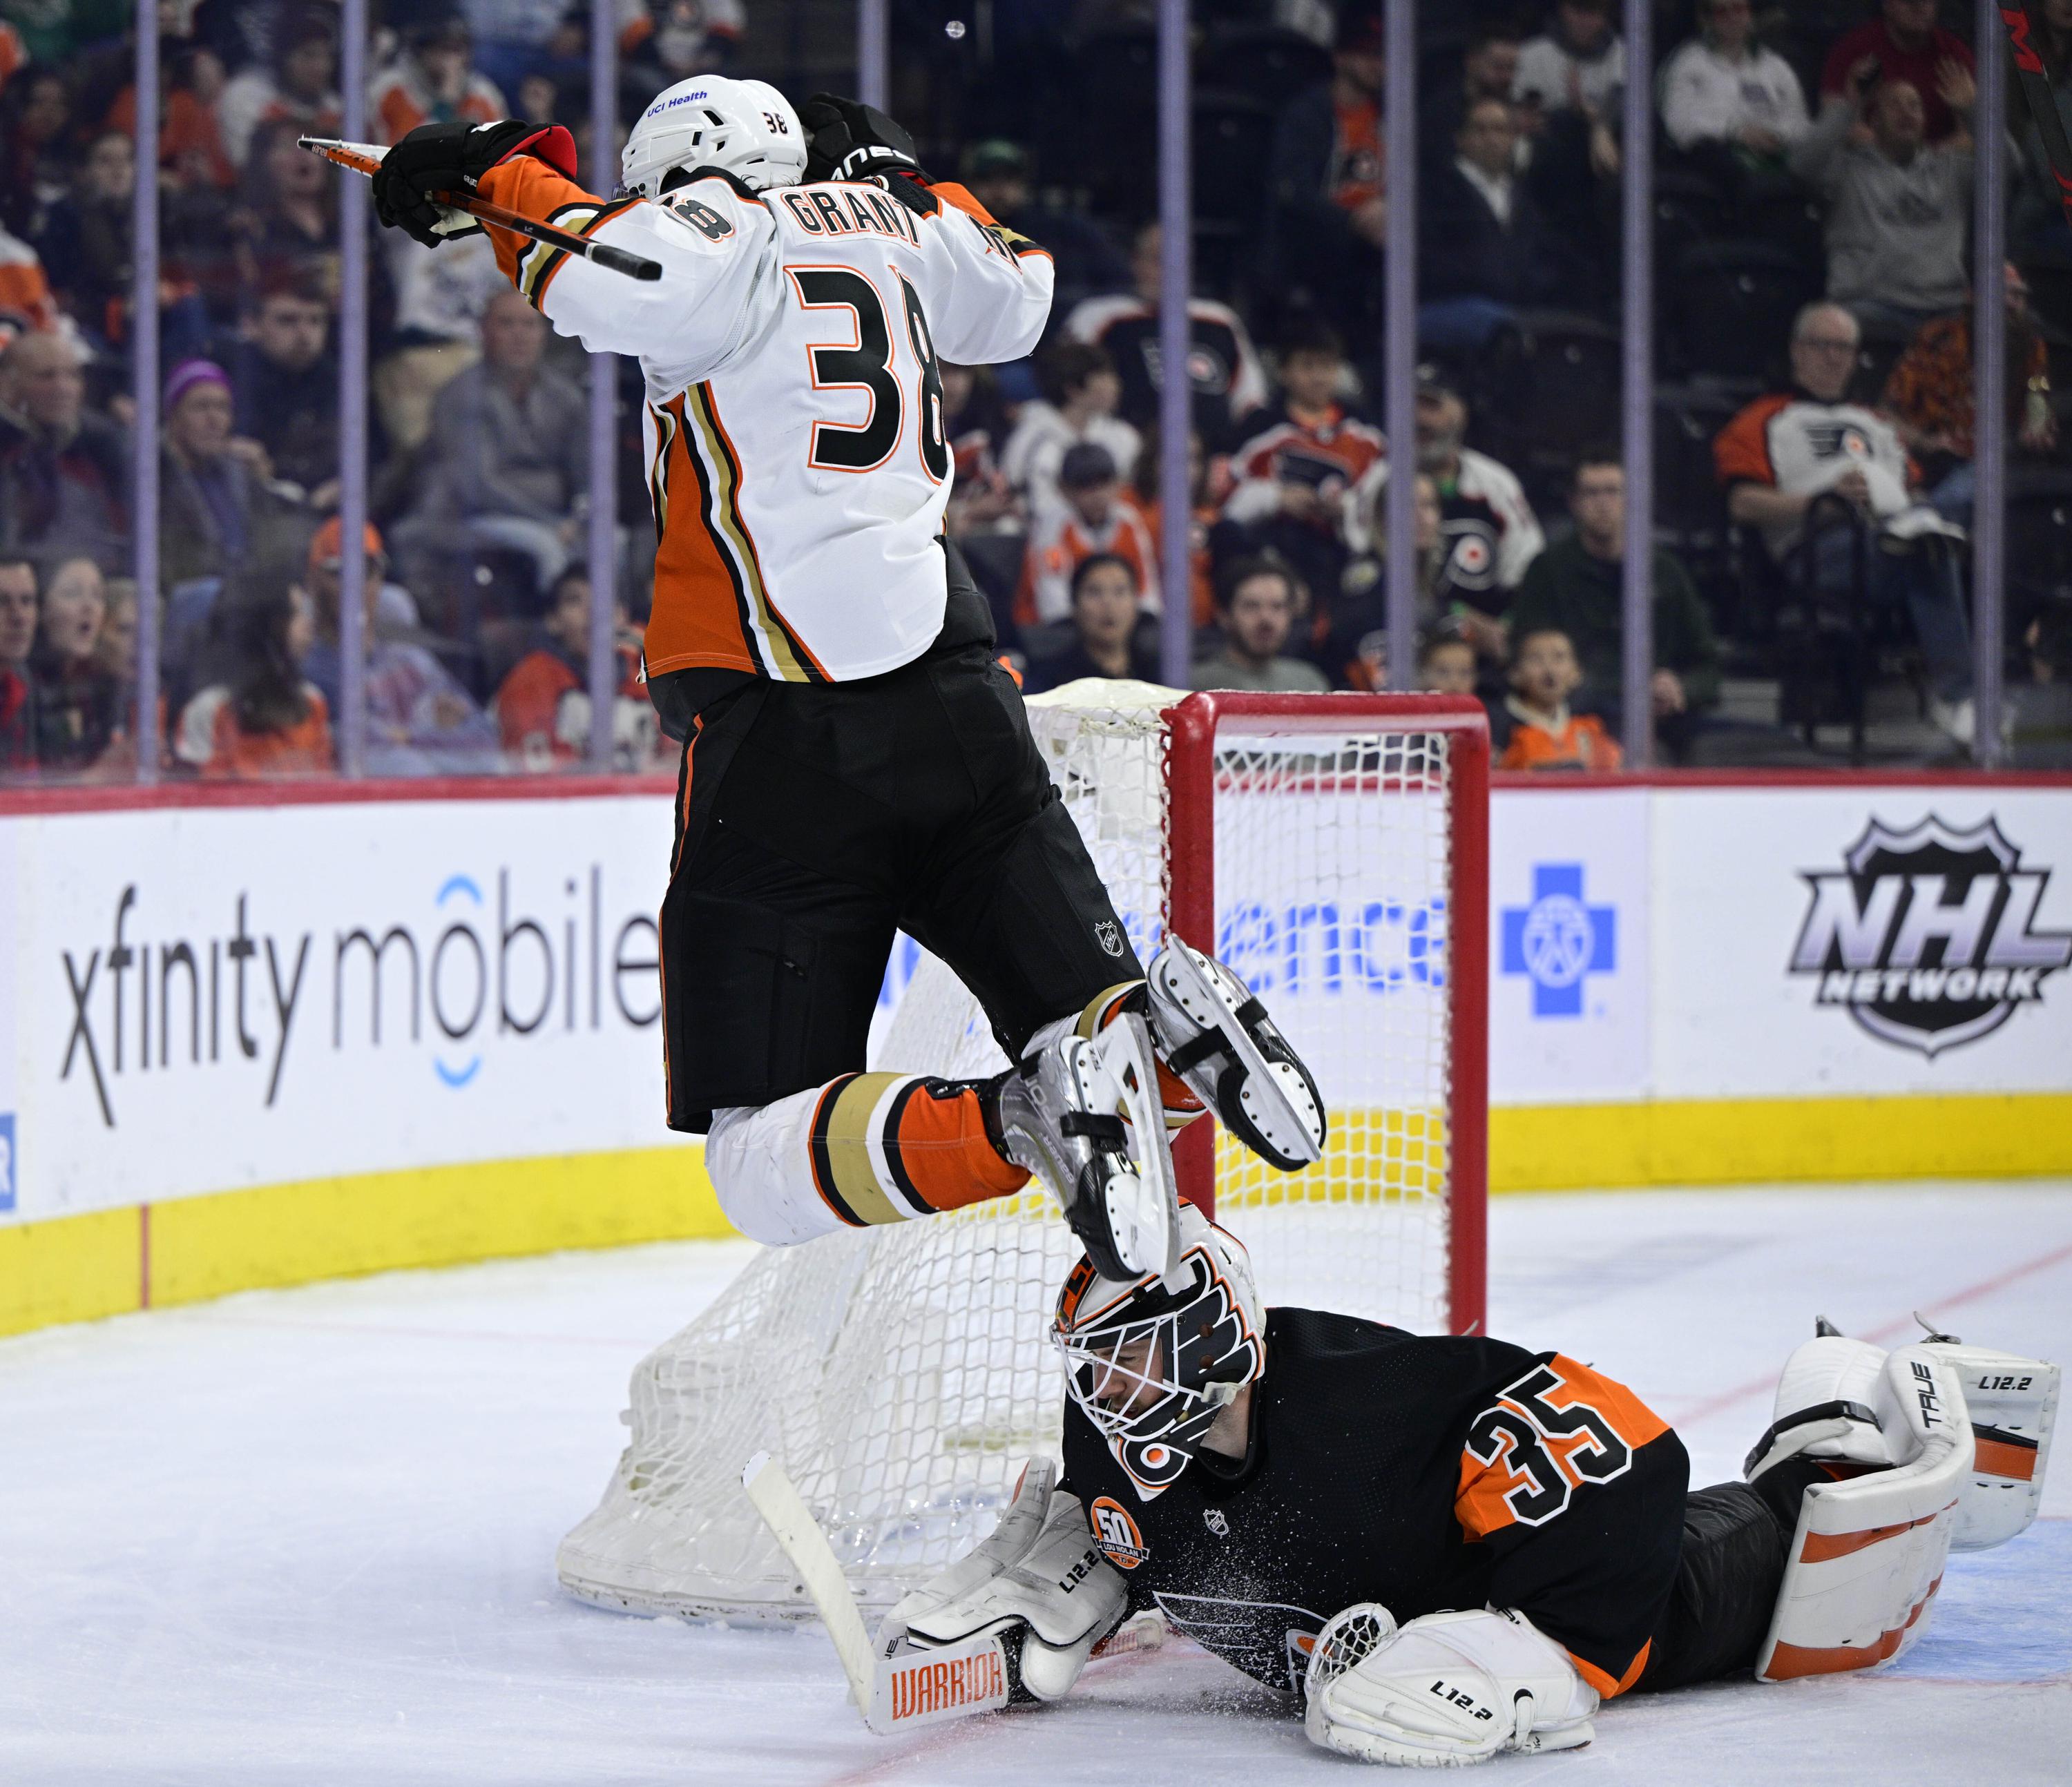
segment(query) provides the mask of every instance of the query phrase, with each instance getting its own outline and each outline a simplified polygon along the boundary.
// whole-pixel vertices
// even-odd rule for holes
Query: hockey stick
[[[592,261],[601,267],[643,281],[660,281],[664,269],[659,262],[607,244],[596,243],[577,233],[527,217],[477,196],[447,192],[427,195],[431,202]],[[297,144],[339,166],[372,177],[378,170],[386,152],[378,146],[302,135]]]
[[[891,1659],[877,1656],[832,1548],[784,1471],[765,1452],[750,1459],[742,1474],[744,1489],[797,1573],[828,1633],[849,1682],[850,1696],[871,1731],[883,1735],[1001,1709],[1009,1703],[1009,1678],[1005,1649],[997,1636],[981,1636],[931,1649],[901,1652]]]
[[[2010,40],[2017,78],[2025,104],[2045,150],[2067,220],[2072,223],[2072,142],[2069,142],[2055,100],[2050,80],[2034,42],[2037,21],[2029,0],[2017,0],[2012,4],[2002,2],[1999,9]]]

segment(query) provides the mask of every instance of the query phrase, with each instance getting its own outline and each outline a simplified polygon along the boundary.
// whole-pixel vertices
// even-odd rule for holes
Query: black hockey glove
[[[860,101],[824,93],[813,95],[798,111],[807,134],[808,153],[804,179],[808,183],[882,178],[892,191],[918,181],[924,189],[929,178],[919,165],[915,144],[910,133],[885,113]]]
[[[377,219],[385,227],[399,228],[427,247],[475,231],[479,225],[455,229],[428,195],[438,192],[471,193],[478,179],[528,140],[545,135],[540,126],[524,121],[508,120],[474,127],[462,121],[427,124],[414,128],[388,151],[372,182]]]

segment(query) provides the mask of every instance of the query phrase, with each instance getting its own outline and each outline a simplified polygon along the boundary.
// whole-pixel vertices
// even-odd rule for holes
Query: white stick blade
[[[985,1636],[931,1649],[906,1652],[877,1662],[867,1722],[873,1732],[888,1736],[932,1723],[998,1711],[1008,1706],[1009,1695],[1005,1650],[997,1636]]]

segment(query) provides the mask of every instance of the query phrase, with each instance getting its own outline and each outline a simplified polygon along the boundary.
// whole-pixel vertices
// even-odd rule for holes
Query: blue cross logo
[[[1583,865],[1577,862],[1536,865],[1531,904],[1502,909],[1502,973],[1527,975],[1533,983],[1533,1015],[1536,1018],[1581,1017],[1586,977],[1592,973],[1610,973],[1616,969],[1617,914],[1614,906],[1587,905],[1583,894]]]

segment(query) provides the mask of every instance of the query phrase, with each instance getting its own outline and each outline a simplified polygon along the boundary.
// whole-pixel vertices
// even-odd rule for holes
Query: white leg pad
[[[1963,1485],[1951,1549],[1963,1551],[1992,1548],[2021,1534],[2033,1521],[2039,1505],[2062,1375],[2059,1366],[1952,1341],[1930,1341],[1921,1348],[1946,1362],[1958,1374],[1969,1414],[1975,1452],[1973,1467]]]
[[[1884,1467],[1901,1462],[1881,1427],[1887,1352],[1868,1342],[1829,1334],[1807,1341],[1794,1350],[1784,1367],[1776,1397],[1774,1423],[1747,1457],[1745,1473],[1751,1480],[1783,1459],[1800,1455]]]
[[[814,1186],[810,1141],[814,1115],[824,1089],[816,1087],[758,1107],[728,1107],[716,1111],[706,1139],[705,1163],[724,1214],[740,1234],[767,1245],[788,1246],[846,1229]]]
[[[1844,1481],[1812,1485],[1805,1492],[1777,1607],[1757,1665],[1758,1678],[1774,1682],[1872,1668],[1899,1654],[1923,1631],[1957,1524],[1957,1509],[1974,1458],[1971,1428],[1958,1373],[1930,1348],[1917,1345],[1895,1351],[1886,1358],[1876,1405],[1880,1435],[1898,1460],[1895,1465]]]

